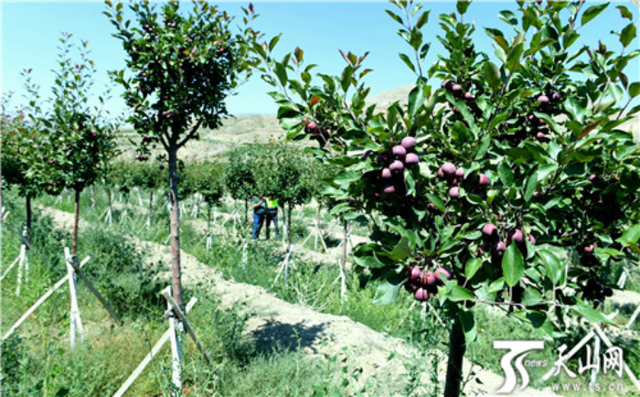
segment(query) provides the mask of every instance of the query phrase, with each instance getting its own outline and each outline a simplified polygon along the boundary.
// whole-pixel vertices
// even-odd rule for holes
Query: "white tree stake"
[[[13,267],[18,263],[19,263],[20,257],[20,253],[18,256],[11,265],[10,265],[2,276],[0,276],[0,281],[3,280]]]
[[[247,249],[248,242],[245,242],[242,248],[242,264],[243,268],[246,268],[247,262],[248,262]]]
[[[183,331],[182,327],[184,327],[198,349],[203,355],[208,365],[211,365],[211,360],[209,355],[200,342],[197,338],[195,332],[193,328],[187,319],[184,313],[176,302],[171,295],[169,286],[162,291],[162,295],[164,296],[168,303],[170,308],[180,321],[180,330]]]
[[[199,214],[199,210],[200,194],[196,194],[195,196],[196,200],[193,211],[193,217],[197,219]]]
[[[212,243],[212,239],[211,234],[208,234],[206,238],[206,251],[208,256],[209,251],[211,248]]]
[[[171,329],[167,330],[153,347],[150,352],[141,362],[138,366],[127,379],[114,395],[113,397],[122,397],[128,389],[151,361],[158,353],[159,351],[170,338]],[[191,310],[197,301],[198,298],[192,297],[188,303],[185,309],[187,313]]]
[[[91,203],[92,201],[91,209],[93,210],[95,207],[96,203],[95,190],[95,186],[92,186],[91,193]]]
[[[601,328],[598,324],[590,323],[607,347],[611,348],[613,345]],[[633,373],[627,365],[626,363],[623,363],[623,367],[624,371],[629,377],[632,382],[640,392],[640,383]]]
[[[640,314],[640,306],[639,304],[629,320],[625,327],[625,328],[630,329],[632,325]]]
[[[77,258],[67,254],[67,263],[72,266],[76,274],[80,276],[84,283],[99,301],[118,325],[122,325],[122,323],[111,307],[97,290],[80,269],[76,262]],[[68,253],[68,248],[65,248],[65,253]]]
[[[589,386],[589,390],[593,393],[595,390],[597,378],[597,375],[599,370],[599,366],[594,366],[594,367],[591,372],[590,382]],[[600,357],[600,352],[601,342],[600,338],[596,335],[594,338],[594,348],[593,357]]]
[[[33,305],[24,313],[21,317],[9,330],[3,337],[2,339],[5,340],[27,319],[29,315],[30,315],[43,303],[58,289],[68,281],[68,274],[60,280],[48,291]],[[91,256],[87,256],[80,264],[79,267],[82,267],[90,260]]]
[[[81,341],[84,342],[83,329],[82,323],[79,312],[79,308],[77,298],[77,277],[73,268],[70,264],[70,256],[69,249],[65,246],[65,262],[67,269],[68,281],[70,293],[70,342],[71,348],[75,348],[76,336],[76,329],[80,337]]]
[[[627,279],[629,275],[627,267],[625,267],[618,281],[617,285],[620,289],[624,289],[625,284]]]
[[[177,333],[179,325],[175,316],[169,317],[169,335],[171,343],[172,361],[172,382],[177,392],[171,394],[179,397],[182,393],[182,379],[181,372],[182,352],[182,348]],[[168,309],[171,309],[171,305],[167,302]]]
[[[19,256],[19,261],[17,279],[17,285],[15,295],[18,296],[20,295],[20,292],[24,270],[24,265],[26,253],[26,245],[22,243]]]
[[[142,207],[144,206],[143,202],[140,188],[136,188],[139,200],[139,206]]]

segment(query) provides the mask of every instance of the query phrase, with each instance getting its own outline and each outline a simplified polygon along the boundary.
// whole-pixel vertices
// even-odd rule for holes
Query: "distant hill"
[[[191,142],[180,151],[180,156],[183,160],[208,158],[221,156],[234,147],[241,144],[255,141],[266,142],[271,139],[283,139],[285,133],[280,127],[275,116],[271,115],[245,115],[225,120],[220,128],[214,131],[204,128],[200,132],[200,140]],[[369,96],[367,104],[376,104],[376,110],[382,112],[386,110],[390,104],[396,101],[406,103],[408,95],[414,85],[410,84]],[[133,147],[126,138],[130,138],[137,142],[140,138],[131,130],[125,130],[121,136],[121,146],[125,156],[134,157]],[[633,122],[629,122],[623,125],[622,129],[632,129],[636,140],[640,140],[640,117]]]
[[[379,93],[375,95],[368,97],[367,104],[376,104],[376,111],[384,111],[393,103],[397,101],[403,104],[407,104],[407,99],[409,92],[416,86],[413,84],[409,84]]]

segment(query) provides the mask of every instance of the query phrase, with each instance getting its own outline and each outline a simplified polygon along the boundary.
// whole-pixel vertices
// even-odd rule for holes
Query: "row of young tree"
[[[97,105],[91,105],[90,99],[94,94],[95,65],[88,55],[87,42],[73,43],[71,34],[64,32],[60,40],[59,69],[55,71],[55,78],[49,102],[50,109],[42,109],[39,88],[31,80],[31,69],[23,71],[27,104],[17,109],[9,109],[7,101],[3,102],[1,122],[2,132],[2,188],[16,186],[20,195],[26,199],[27,225],[27,234],[31,227],[31,201],[42,193],[54,195],[60,194],[65,189],[73,190],[74,197],[74,217],[72,254],[77,255],[79,207],[81,193],[103,176],[108,163],[118,154],[116,135],[120,120],[111,118],[103,108],[106,96],[99,96]]]
[[[249,51],[250,45],[262,35],[249,25],[257,17],[251,4],[244,11],[243,25],[238,26],[229,14],[204,1],[196,1],[185,11],[177,0],[157,5],[149,2],[132,2],[126,14],[123,3],[106,0],[105,15],[116,29],[114,36],[121,42],[126,55],[126,69],[111,72],[112,80],[124,88],[123,98],[132,112],[125,118],[142,138],[137,157],[148,157],[150,141],[162,147],[168,173],[167,181],[171,207],[170,222],[172,282],[172,296],[179,311],[183,311],[179,232],[179,149],[197,137],[201,126],[215,129],[228,115],[225,100],[252,72],[257,60]],[[27,105],[15,110],[2,106],[2,187],[17,186],[21,195],[26,197],[29,215],[31,200],[43,192],[56,195],[66,189],[73,189],[75,201],[72,255],[77,255],[77,238],[80,196],[85,188],[106,177],[110,161],[118,156],[116,133],[122,120],[111,121],[100,108],[87,105],[92,102],[95,65],[88,57],[87,41],[76,47],[71,42],[71,34],[64,34],[49,108],[41,109],[38,88],[32,84],[26,70]],[[174,385],[180,390],[180,362],[174,365]],[[175,329],[182,329],[177,318],[185,313],[177,313],[172,320]],[[79,58],[72,53],[75,48],[79,49]],[[178,344],[178,359],[182,355]]]

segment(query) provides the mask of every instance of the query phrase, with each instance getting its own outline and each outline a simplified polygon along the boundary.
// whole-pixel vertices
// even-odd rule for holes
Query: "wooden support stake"
[[[170,338],[170,334],[171,330],[167,330],[158,341],[152,348],[150,352],[140,363],[118,390],[113,397],[122,397],[128,389],[151,361],[158,353],[163,346]],[[188,313],[193,307],[197,301],[198,298],[192,297],[186,306],[185,311]]]
[[[77,257],[67,256],[67,261],[73,268],[90,290],[96,297],[104,307],[118,325],[122,325],[122,322],[115,313],[111,307],[97,290],[80,269],[76,262],[77,262]],[[68,250],[68,248],[65,249]]]
[[[30,315],[59,288],[68,280],[69,275],[68,274],[60,280],[48,291],[33,305],[26,311],[23,315],[9,330],[3,337],[2,339],[5,340],[27,319],[29,315]],[[88,256],[80,263],[79,268],[83,267],[86,263],[90,260],[91,256]]]
[[[162,291],[162,294],[170,305],[171,308],[183,324],[187,331],[190,336],[195,343],[197,347],[201,352],[204,356],[207,364],[211,365],[211,360],[207,352],[198,340],[193,329],[182,311],[171,295],[169,286]]]

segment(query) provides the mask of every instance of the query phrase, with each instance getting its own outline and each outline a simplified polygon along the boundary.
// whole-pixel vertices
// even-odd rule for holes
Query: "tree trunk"
[[[455,316],[454,322],[450,332],[449,351],[445,386],[444,397],[456,397],[460,396],[461,392],[463,361],[466,350],[466,343],[461,321],[458,316]]]
[[[245,218],[245,225],[249,224],[248,223],[248,201],[249,200],[245,199],[245,214],[244,212]]]
[[[150,228],[152,223],[153,207],[153,190],[151,190],[150,193],[149,203],[148,216],[148,225]]]
[[[27,236],[31,236],[32,220],[32,210],[31,199],[32,199],[31,195],[27,195],[26,198],[26,222]]]
[[[172,268],[172,295],[177,304],[182,308],[181,268],[180,261],[179,221],[179,210],[178,183],[177,158],[177,145],[174,141],[169,148],[169,185],[171,204],[170,224],[171,236]]]
[[[80,194],[80,190],[75,189],[74,208],[74,219],[72,239],[72,255],[77,255],[77,237],[79,217]]]
[[[288,204],[288,213],[287,220],[288,224],[287,231],[287,239],[288,245],[290,248],[291,244],[291,223],[292,209],[292,205],[290,201]]]
[[[318,203],[318,205],[316,217],[316,223],[315,228],[316,226],[316,232],[314,244],[314,250],[318,250],[317,249],[318,238],[320,233],[320,229],[319,225],[321,208],[321,203]]]
[[[348,224],[346,220],[343,223],[343,255],[341,267],[340,271],[341,285],[341,300],[345,299],[346,293],[346,267],[347,255],[348,233]]]

